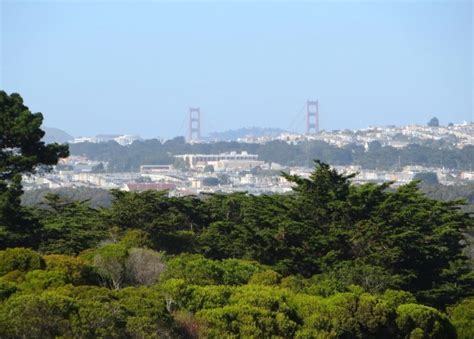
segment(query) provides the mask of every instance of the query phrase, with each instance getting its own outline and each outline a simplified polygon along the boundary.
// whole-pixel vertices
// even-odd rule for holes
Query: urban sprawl
[[[284,193],[290,191],[293,186],[280,175],[282,171],[308,178],[312,169],[308,167],[291,167],[272,162],[263,162],[258,155],[245,152],[229,152],[217,154],[182,154],[174,155],[175,162],[168,164],[143,163],[137,172],[115,173],[109,171],[107,162],[89,159],[85,156],[73,155],[63,160],[49,172],[37,173],[24,178],[25,189],[73,187],[90,187],[131,191],[158,190],[167,190],[171,196],[197,195],[203,193],[246,191],[252,194]],[[451,147],[460,149],[474,146],[474,123],[463,123],[440,127],[413,125],[398,127],[393,126],[368,128],[360,130],[342,130],[309,135],[294,133],[284,133],[274,136],[248,136],[238,139],[237,142],[262,144],[277,140],[292,144],[317,140],[339,147],[354,144],[368,148],[371,142],[377,141],[383,146],[389,146],[399,149],[415,143],[434,141],[449,143]],[[474,181],[474,170],[458,170],[441,166],[437,167],[426,167],[415,164],[390,170],[365,169],[358,166],[334,166],[338,171],[350,174],[355,173],[354,181],[358,183],[393,181],[395,186],[412,181],[418,173],[430,172],[435,173],[438,181],[446,185],[462,185]],[[94,143],[114,141],[125,146],[141,139],[139,136],[127,135],[84,138],[76,138],[73,143],[89,142]],[[201,142],[212,143],[212,140],[192,142]]]

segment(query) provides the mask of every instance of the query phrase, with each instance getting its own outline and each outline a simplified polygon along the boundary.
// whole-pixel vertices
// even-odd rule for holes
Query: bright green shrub
[[[281,279],[280,286],[284,288],[287,288],[296,293],[304,291],[303,290],[307,284],[307,280],[302,277],[293,275],[291,275]]]
[[[395,315],[395,311],[389,307],[385,301],[378,297],[364,293],[360,294],[352,293],[338,293],[328,298],[324,298],[299,294],[293,296],[290,301],[291,307],[295,309],[299,318],[303,320],[303,325],[298,332],[297,336],[302,338],[307,337],[348,337],[355,338],[378,337],[391,337],[396,334]]]
[[[249,261],[237,259],[225,259],[218,263],[222,271],[222,276],[221,280],[223,284],[228,285],[239,285],[246,284],[251,278],[255,273],[263,271],[263,267],[258,263],[253,261]]]
[[[302,291],[308,294],[317,296],[328,297],[336,293],[343,292],[347,292],[347,288],[342,282],[338,280],[334,277],[326,274],[319,274],[313,276],[305,282],[305,286]]]
[[[1,277],[2,280],[16,283],[20,283],[24,281],[25,277],[25,272],[23,272],[18,270],[14,270],[12,271],[11,271]]]
[[[134,338],[150,338],[159,337],[159,334],[169,338],[173,330],[173,318],[166,308],[165,298],[157,289],[141,287],[139,288],[129,287],[113,291],[96,287],[91,287],[74,293],[80,307],[78,314],[72,318],[73,330],[77,337],[122,337],[126,334]]]
[[[183,306],[188,310],[192,312],[196,312],[203,309],[206,309],[222,307],[228,304],[230,297],[236,288],[229,286],[197,286],[187,286],[186,298],[183,302]]]
[[[222,278],[223,272],[217,261],[207,259],[200,255],[181,254],[167,261],[167,269],[162,275],[161,279],[165,280],[170,279],[184,279],[188,284],[201,285],[207,285],[220,284]]]
[[[174,321],[169,311],[167,310],[165,297],[157,289],[142,287],[128,287],[123,289],[115,291],[114,295],[127,314],[126,324],[127,332],[133,337],[140,337],[142,334],[144,338],[153,337],[160,333],[163,336],[170,336],[173,327]]]
[[[456,334],[454,328],[445,315],[432,307],[416,304],[406,304],[398,306],[397,313],[396,323],[398,328],[399,334],[404,337],[441,338],[455,338]]]
[[[1,279],[0,280],[0,301],[2,301],[6,299],[11,295],[16,292],[17,288],[15,283]]]
[[[59,294],[54,291],[48,291],[38,294],[30,294],[14,295],[0,305],[0,337],[5,338],[44,338],[67,337],[72,337],[71,327],[69,320],[70,316],[77,311],[77,305],[73,299]]]
[[[111,290],[107,288],[96,286],[84,285],[76,286],[68,285],[61,288],[61,292],[68,295],[76,300],[82,300],[86,301],[88,300],[92,301],[107,302],[114,300],[113,294]],[[69,286],[67,293],[62,291]]]
[[[399,306],[403,304],[415,304],[416,300],[412,293],[406,291],[396,290],[392,290],[388,289],[383,293],[382,298],[387,304],[390,308],[396,309]]]
[[[248,284],[275,286],[279,284],[281,279],[281,275],[276,272],[272,270],[268,270],[261,272],[257,272],[253,274]]]
[[[66,276],[68,282],[77,285],[81,284],[94,283],[98,280],[97,279],[94,274],[92,266],[88,265],[86,261],[80,257],[76,257],[63,255],[58,255],[47,255],[43,257],[46,265],[46,270],[51,271],[51,270],[63,272]]]
[[[166,320],[170,323],[172,322],[170,314],[167,310],[164,296],[156,289],[144,287],[128,287],[113,292],[113,295],[127,311],[130,314],[134,314],[140,316],[147,316],[154,317],[162,321]]]
[[[253,338],[283,337],[290,338],[294,336],[297,328],[297,324],[282,313],[272,311],[265,309],[244,304],[245,305],[232,305],[219,308],[201,310],[196,314],[197,318],[208,323],[208,336],[212,338],[234,337]]]
[[[466,298],[456,305],[448,309],[449,317],[457,332],[458,338],[463,339],[470,339],[474,338],[474,298]]]
[[[143,230],[131,229],[132,230],[127,230],[124,235],[120,241],[121,242],[119,243],[127,248],[148,248],[152,247],[152,242],[151,242],[149,234]]]
[[[134,338],[161,338],[166,337],[171,338],[171,329],[164,329],[159,327],[158,324],[154,318],[147,316],[128,316],[126,319],[126,325],[125,332],[129,337]]]
[[[35,270],[27,273],[25,277],[25,281],[20,286],[25,289],[40,290],[44,290],[50,288],[59,287],[65,285],[67,282],[67,277],[65,273],[60,271],[51,271]]]
[[[197,285],[216,285],[220,284],[231,285],[241,285],[247,283],[255,273],[260,272],[264,270],[263,266],[255,262],[236,259],[226,259],[221,261],[208,259],[200,255],[182,254],[168,260],[166,270],[162,275],[162,280],[171,279],[183,279],[190,284]]]
[[[17,270],[25,272],[37,269],[42,269],[44,266],[44,262],[40,255],[36,252],[30,249],[24,248],[8,248],[8,249],[0,251],[0,276],[12,271]]]
[[[289,305],[289,300],[292,294],[287,290],[274,287],[258,285],[244,285],[236,288],[229,300],[230,304],[246,304],[272,310],[278,310],[285,313],[291,314],[292,318],[295,314],[294,310]]]
[[[168,310],[170,310],[183,307],[189,297],[190,290],[187,288],[188,284],[182,279],[170,279],[160,283],[159,288],[162,294],[165,298],[166,305]]]
[[[295,335],[296,338],[343,338],[346,336],[349,338],[356,338],[356,335],[352,335],[342,334],[337,331],[337,327],[332,324],[331,318],[325,313],[314,312],[310,315],[304,319],[304,324],[298,330]]]
[[[388,306],[386,302],[380,298],[369,294],[362,294],[359,298],[357,306],[357,310],[354,315],[362,329],[363,336],[372,336],[377,337],[392,336],[395,331],[394,321],[394,310]]]
[[[71,324],[73,336],[77,338],[109,338],[120,337],[123,332],[124,332],[127,314],[124,309],[119,303],[114,301],[110,302],[104,302],[83,300],[78,302],[78,311],[71,316],[70,324]]]
[[[331,326],[330,328],[339,336],[346,336],[348,335],[360,338],[363,334],[359,320],[356,316],[359,298],[358,295],[351,293],[338,293],[324,300],[325,307],[324,312],[330,322]]]
[[[94,257],[96,254],[97,249],[95,248],[91,248],[81,251],[77,256],[89,264],[92,265],[94,260]]]
[[[325,310],[324,300],[322,297],[303,294],[292,294],[288,302],[290,307],[296,312],[297,316],[305,322],[312,315],[316,313],[320,313]]]

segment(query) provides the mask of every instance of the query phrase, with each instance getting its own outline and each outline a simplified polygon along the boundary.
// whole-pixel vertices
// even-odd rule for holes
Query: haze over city
[[[434,115],[443,123],[473,121],[473,5],[471,1],[329,2],[242,2],[139,2],[21,2],[5,0],[0,3],[0,87],[9,92],[20,92],[31,110],[45,112],[45,125],[60,128],[75,136],[93,135],[101,133],[133,133],[148,137],[170,137],[187,134],[187,116],[189,107],[201,107],[203,133],[254,126],[304,130],[304,105],[308,99],[320,101],[320,129],[362,128],[371,125],[426,123]]]

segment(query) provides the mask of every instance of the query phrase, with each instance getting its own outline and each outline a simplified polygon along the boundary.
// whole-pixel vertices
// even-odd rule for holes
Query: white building
[[[464,171],[463,173],[462,171],[460,175],[461,179],[466,180],[474,180],[474,172],[472,171]]]
[[[119,144],[123,146],[132,144],[133,142],[138,140],[142,140],[142,138],[140,136],[136,135],[122,135],[112,139],[115,141]]]
[[[263,162],[258,162],[258,155],[253,154],[249,154],[245,151],[241,153],[234,152],[217,154],[193,154],[175,155],[175,158],[181,159],[192,169],[203,167],[207,165],[220,166],[225,166],[225,164],[232,166],[239,166],[239,161],[241,166],[248,168],[252,168],[252,166],[258,165]]]

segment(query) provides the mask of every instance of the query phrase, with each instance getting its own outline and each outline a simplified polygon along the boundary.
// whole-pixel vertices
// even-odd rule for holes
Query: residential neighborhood
[[[294,166],[286,166],[273,162],[265,162],[256,154],[251,154],[245,151],[240,152],[233,151],[217,154],[179,154],[174,156],[175,162],[168,164],[143,163],[137,172],[113,172],[108,170],[108,162],[91,160],[83,156],[74,155],[62,160],[51,172],[38,173],[24,178],[26,190],[39,188],[82,187],[93,187],[107,189],[118,189],[128,191],[167,190],[171,196],[197,195],[205,193],[246,191],[252,194],[260,194],[283,193],[291,191],[292,185],[281,176],[281,172],[308,177],[312,169],[308,167]],[[367,148],[370,143],[377,142],[384,146],[402,148],[411,144],[433,141],[444,142],[451,147],[460,148],[473,145],[474,123],[463,123],[444,127],[435,127],[415,125],[396,127],[376,127],[359,130],[349,130],[325,132],[315,135],[284,133],[274,137],[244,138],[239,141],[243,143],[262,143],[278,140],[291,144],[296,144],[307,141],[318,140],[340,147],[353,144]],[[390,170],[368,169],[356,165],[344,166],[334,166],[340,173],[355,174],[353,181],[357,183],[378,182],[393,182],[394,186],[410,182],[420,173],[434,173],[439,183],[446,185],[462,185],[474,180],[474,170],[458,170],[441,166],[437,167],[428,167],[414,164]],[[115,141],[125,140],[127,136],[113,136]],[[104,142],[112,140],[95,138],[94,142]]]

